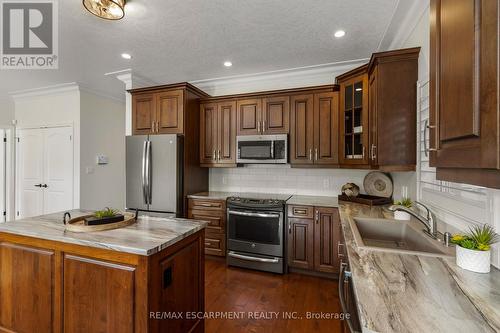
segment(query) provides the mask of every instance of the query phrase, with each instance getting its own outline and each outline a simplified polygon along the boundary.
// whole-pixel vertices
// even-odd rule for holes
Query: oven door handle
[[[269,259],[243,255],[235,253],[236,252],[229,251],[228,254],[228,256],[239,259],[249,261],[265,263],[278,263],[279,261],[279,259],[275,258]]]
[[[276,214],[258,213],[242,212],[240,211],[228,210],[228,214],[233,215],[244,216],[251,217],[270,218],[279,218],[280,216],[280,214]]]

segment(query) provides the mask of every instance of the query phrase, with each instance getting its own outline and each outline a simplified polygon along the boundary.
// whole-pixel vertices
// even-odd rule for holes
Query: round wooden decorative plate
[[[367,174],[364,179],[363,185],[366,193],[370,195],[375,196],[389,198],[393,195],[393,183],[391,179],[387,174],[378,171],[374,171]]]

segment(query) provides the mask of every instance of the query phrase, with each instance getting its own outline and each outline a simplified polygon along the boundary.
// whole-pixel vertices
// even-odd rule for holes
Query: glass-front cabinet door
[[[362,74],[349,78],[344,78],[339,82],[340,86],[340,134],[340,164],[356,164],[360,165],[369,164],[367,151],[369,138],[368,134],[369,130],[368,97],[368,74]]]

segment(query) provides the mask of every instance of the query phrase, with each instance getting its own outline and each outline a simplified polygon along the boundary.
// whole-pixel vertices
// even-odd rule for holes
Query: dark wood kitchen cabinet
[[[293,165],[304,165],[333,166],[338,165],[338,91],[327,92],[311,94],[295,95],[291,97],[291,118],[290,141],[290,163]]]
[[[302,269],[310,270],[314,269],[314,222],[312,219],[298,218],[289,218],[288,221],[288,264],[290,267],[294,267]]]
[[[237,135],[257,135],[261,134],[262,130],[261,124],[262,124],[262,98],[250,98],[248,99],[239,99],[237,102]]]
[[[155,101],[156,101],[155,95],[152,93],[142,93],[144,94],[132,95],[132,106],[133,108],[132,117],[133,134],[138,135],[149,134],[154,132],[156,128],[156,117],[157,117]]]
[[[368,65],[364,65],[348,72],[337,77],[337,82],[340,87],[340,115],[339,124],[340,128],[339,141],[339,161],[342,166],[353,167],[369,167],[369,162],[367,149],[369,144],[369,120],[368,97],[368,75],[367,71]]]
[[[236,101],[222,101],[220,102],[201,103],[200,108],[200,162],[202,166],[214,167],[221,166],[236,166]]]
[[[314,271],[324,273],[339,273],[339,261],[338,244],[340,240],[340,221],[338,209],[334,208],[288,205],[288,235],[287,239],[288,257],[288,267],[308,271]]]
[[[368,67],[369,79],[369,88],[368,92],[369,104],[370,142],[369,157],[371,167],[384,171],[413,171],[416,167],[416,148],[417,98],[416,86],[418,78],[418,59],[420,48],[411,48],[373,54]]]
[[[314,268],[316,271],[328,273],[339,273],[339,261],[338,244],[340,240],[340,217],[337,209],[333,208],[329,208],[315,207],[314,243]]]
[[[205,221],[209,223],[205,231],[205,254],[224,257],[226,256],[226,204],[225,200],[204,199],[190,198],[188,205],[189,208],[188,213],[188,218]]]
[[[203,252],[205,230],[201,230],[149,256],[105,249],[0,232],[0,332],[19,333],[38,332],[43,333],[126,332],[146,333],[175,332],[204,332],[204,319],[185,319],[160,320],[151,317],[149,313],[186,312],[200,313],[204,311],[205,264]]]
[[[262,99],[262,134],[268,134],[272,135],[277,134],[289,134],[290,102],[290,96],[274,96],[272,97],[266,97]]]
[[[262,98],[258,98],[238,99],[237,104],[237,135],[263,135],[288,134],[289,130],[290,104],[290,96],[266,96]]]
[[[437,179],[496,188],[500,188],[500,128],[498,59],[499,35],[498,29],[499,19],[499,1],[461,0],[431,0],[430,67],[430,117],[428,127],[430,141],[427,148],[430,153],[430,165],[437,168]]]
[[[128,91],[132,94],[132,129],[133,135],[158,134],[186,134],[187,127],[193,127],[193,116],[198,116],[199,98],[208,96],[206,93],[187,83],[176,84],[134,89]],[[196,118],[198,124],[200,119]]]

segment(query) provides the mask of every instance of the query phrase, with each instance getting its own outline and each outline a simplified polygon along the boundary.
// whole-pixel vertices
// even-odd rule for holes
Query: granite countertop
[[[311,206],[326,207],[330,207],[335,208],[339,206],[338,198],[331,196],[319,196],[297,195],[293,195],[287,202],[287,204],[292,205],[304,205]]]
[[[42,239],[123,252],[146,256],[152,255],[205,228],[207,222],[175,218],[161,218],[140,216],[137,223],[123,228],[105,231],[82,233],[67,232],[63,223],[63,212],[8,222],[0,224],[0,233],[6,233],[31,237]],[[88,215],[90,211],[74,210],[70,211],[72,218],[84,215]]]
[[[353,216],[363,217],[386,218],[386,213],[379,207],[371,207],[350,203],[340,203],[341,222],[343,229],[357,305],[363,332],[500,332],[500,271],[492,266],[491,274],[479,274],[460,269],[455,263],[455,258],[441,258],[386,252],[357,248],[349,223]]]
[[[221,200],[225,200],[229,197],[236,196],[240,193],[234,192],[213,191],[209,191],[207,192],[202,192],[194,194],[191,194],[187,196],[188,198],[197,199],[204,199]]]

